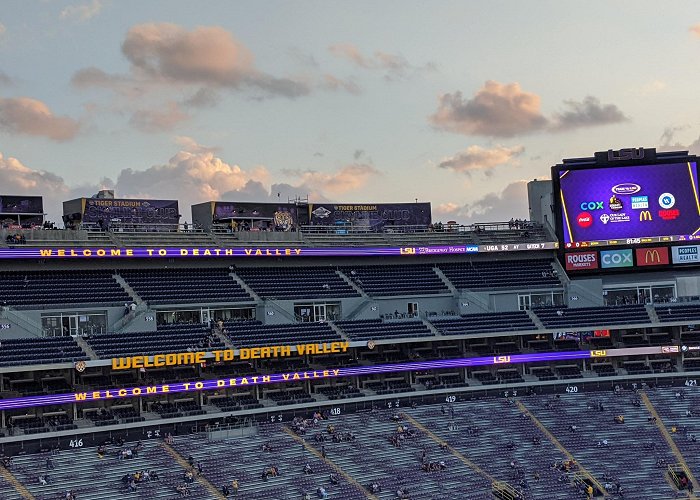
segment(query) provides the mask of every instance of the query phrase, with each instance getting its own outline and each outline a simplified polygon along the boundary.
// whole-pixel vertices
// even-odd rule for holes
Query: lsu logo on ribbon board
[[[650,247],[648,248],[639,248],[635,249],[637,266],[643,267],[648,266],[665,265],[669,264],[668,247]]]

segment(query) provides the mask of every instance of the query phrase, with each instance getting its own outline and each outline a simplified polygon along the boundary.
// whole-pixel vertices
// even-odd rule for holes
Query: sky
[[[368,203],[430,201],[435,221],[488,222],[527,217],[526,182],[550,177],[550,167],[568,157],[590,156],[596,151],[640,146],[700,153],[700,103],[697,82],[700,78],[700,8],[695,0],[669,2],[660,14],[658,1],[434,1],[257,1],[97,0],[57,1],[4,0],[0,15],[0,194],[42,194],[49,219],[60,220],[62,201],[114,188],[117,197],[179,199],[183,220],[191,220],[189,205],[206,201],[281,201],[308,196],[310,202]]]

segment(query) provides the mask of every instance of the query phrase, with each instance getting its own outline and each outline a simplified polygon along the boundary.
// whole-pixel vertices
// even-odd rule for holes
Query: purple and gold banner
[[[422,255],[440,255],[477,253],[480,248],[476,245],[457,245],[453,246],[407,247],[370,247],[304,248],[282,247],[202,248],[172,248],[101,248],[97,247],[85,248],[34,248],[18,247],[6,249],[0,247],[0,259],[63,259],[128,258],[223,257],[340,257]]]
[[[554,250],[558,248],[558,242],[547,242],[543,243],[495,245],[451,245],[412,247],[356,247],[308,248],[284,247],[244,247],[234,248],[184,247],[150,248],[146,247],[132,248],[102,248],[98,247],[80,248],[30,248],[19,246],[8,248],[0,248],[0,259],[84,259],[123,258],[177,258],[256,257],[360,257],[383,256],[448,255],[471,254],[485,252],[500,252]]]
[[[176,393],[219,390],[234,387],[294,382],[386,373],[394,373],[463,367],[526,363],[531,362],[547,362],[557,360],[582,359],[621,356],[669,353],[669,347],[643,347],[608,350],[555,352],[551,352],[442,360],[379,365],[337,368],[324,370],[293,372],[265,375],[256,375],[199,381],[180,382],[171,384],[132,387],[74,393],[20,397],[0,400],[0,410],[23,409],[51,405],[81,403],[105,400],[126,399],[134,397],[157,396]],[[678,353],[678,348],[673,352]]]

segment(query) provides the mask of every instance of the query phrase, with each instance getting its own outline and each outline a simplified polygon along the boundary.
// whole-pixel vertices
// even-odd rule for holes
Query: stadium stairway
[[[220,441],[211,441],[202,436],[193,436],[176,438],[174,446],[182,455],[190,455],[198,462],[202,463],[205,477],[220,489],[223,484],[230,484],[233,479],[237,479],[240,485],[239,496],[248,500],[299,500],[305,491],[314,496],[316,488],[322,485],[327,489],[330,498],[340,500],[358,500],[367,497],[343,478],[338,486],[331,486],[329,480],[330,473],[335,471],[319,456],[311,453],[291,436],[285,433],[281,424],[264,426],[258,435],[227,439]],[[279,475],[264,481],[261,477],[262,469],[273,466],[279,468]],[[303,474],[303,468],[307,462],[312,468],[313,474]],[[263,443],[268,443],[272,448],[272,452],[261,452]]]
[[[100,358],[82,336],[73,337],[80,348],[88,355],[91,360],[99,360]]]
[[[261,297],[257,295],[257,293],[241,278],[234,272],[229,272],[229,276],[239,285],[254,299],[256,303],[261,303],[262,301]]]
[[[333,322],[332,321],[328,321],[327,323],[330,328],[341,337],[343,341],[351,342],[352,341],[343,330],[339,327]]]
[[[431,453],[432,461],[444,460],[447,465],[447,470],[432,472],[421,472],[421,456],[423,449],[433,446],[429,438],[419,432],[416,436],[403,439],[401,447],[393,447],[389,442],[389,438],[397,429],[397,422],[391,420],[393,413],[386,411],[373,411],[344,416],[342,424],[336,424],[331,418],[330,422],[336,426],[336,432],[353,432],[357,437],[355,441],[335,443],[331,442],[317,443],[314,439],[313,446],[318,450],[325,445],[328,459],[355,478],[360,478],[363,486],[376,481],[381,485],[383,491],[376,495],[380,500],[396,498],[396,492],[399,487],[408,488],[411,500],[426,500],[456,498],[464,498],[463,492],[469,490],[475,493],[468,498],[483,499],[490,498],[490,484],[477,475],[464,464],[456,460],[446,451],[435,451]],[[311,438],[307,436],[307,442],[312,442]]]
[[[535,325],[536,325],[538,329],[542,329],[542,330],[546,329],[544,325],[537,315],[531,310],[529,309],[526,311],[529,317]]]
[[[524,492],[533,498],[568,499],[573,491],[566,491],[558,481],[558,474],[549,468],[555,460],[561,460],[563,455],[549,442],[543,439],[540,445],[533,444],[532,436],[542,436],[529,419],[522,418],[518,408],[513,405],[508,405],[504,399],[483,399],[477,407],[470,403],[453,403],[454,419],[445,414],[437,414],[433,411],[420,408],[413,410],[408,418],[424,426],[427,432],[432,432],[436,441],[447,443],[457,456],[462,460],[471,463],[473,468],[492,482],[496,479],[507,482],[512,487],[520,491],[519,480],[524,477],[528,483],[528,488]],[[500,423],[497,427],[491,427],[486,423],[495,419]],[[508,444],[511,440],[517,444],[514,449],[509,449]],[[534,472],[540,473],[540,480],[534,479]],[[510,467],[511,460],[517,464],[516,468]],[[473,435],[469,433],[468,428],[476,429]]]
[[[0,488],[1,498],[4,500],[35,500],[35,497],[18,480],[10,471],[4,467],[0,467]]]
[[[437,274],[453,295],[456,298],[462,299],[475,305],[484,311],[489,311],[490,307],[487,299],[486,299],[481,295],[470,290],[465,289],[459,290],[437,265],[433,267],[435,273]]]
[[[653,304],[646,304],[645,307],[650,318],[652,323],[655,324],[659,324],[660,320],[655,308]]]
[[[669,447],[662,446],[664,439],[654,423],[649,421],[650,415],[644,405],[635,406],[632,402],[634,394],[630,392],[615,393],[610,391],[597,393],[591,398],[581,394],[567,394],[553,400],[540,397],[523,398],[524,405],[573,456],[583,466],[600,482],[606,474],[618,480],[624,488],[626,498],[634,498],[638,500],[654,500],[662,498],[673,498],[675,491],[666,480],[664,470],[656,466],[657,459],[662,459],[669,463],[675,463]],[[618,415],[624,415],[624,424],[615,423],[613,418]],[[604,440],[608,440],[608,446],[597,446]],[[579,427],[574,431],[570,431],[571,424]],[[603,404],[603,411],[596,407],[598,403]]]
[[[675,397],[672,390],[666,389],[654,392],[653,396],[657,402],[658,411],[647,392],[641,392],[640,396],[642,401],[651,415],[656,418],[655,424],[674,455],[674,462],[682,465],[688,472],[688,477],[693,483],[696,490],[700,490],[696,476],[699,471],[700,462],[698,459],[697,444],[692,442],[689,435],[696,423],[691,410],[697,402],[698,397],[691,397],[690,405],[681,399]],[[686,433],[671,433],[668,429],[675,426],[686,430]],[[690,410],[692,415],[686,415],[685,410]]]
[[[119,284],[138,306],[146,303],[143,300],[136,292],[126,281],[122,276],[116,273],[111,276],[117,281],[118,285]]]
[[[141,499],[170,500],[178,496],[175,487],[184,483],[183,478],[184,471],[162,447],[160,441],[143,441],[144,449],[133,459],[118,459],[119,448],[108,445],[107,454],[103,459],[99,459],[94,447],[74,449],[51,457],[55,469],[47,470],[46,465],[48,454],[17,456],[13,458],[12,472],[26,487],[36,500],[52,500],[64,497],[67,491],[74,489],[78,500],[102,500],[106,498],[128,497]],[[140,483],[135,493],[130,493],[122,480],[123,476],[143,470],[155,470],[159,476],[160,480]],[[196,482],[190,486],[190,498],[198,500],[210,500],[213,496],[200,484]],[[48,474],[48,484],[43,486],[38,483],[39,474]]]
[[[344,274],[341,270],[336,270],[336,274],[342,279],[351,287],[361,296],[368,301],[371,300],[368,294],[360,287],[348,276]]]

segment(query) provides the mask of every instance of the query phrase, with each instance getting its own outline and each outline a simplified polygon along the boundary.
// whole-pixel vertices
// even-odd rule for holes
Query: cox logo
[[[626,267],[632,267],[633,263],[632,256],[632,249],[627,249],[625,250],[601,251],[601,262],[603,268]]]
[[[591,214],[587,212],[581,212],[577,217],[577,221],[578,225],[584,228],[590,227],[591,226],[593,222],[593,218]]]
[[[675,204],[675,197],[670,193],[663,193],[659,198],[658,202],[661,207],[665,209],[669,209],[673,207]]]
[[[580,205],[580,209],[585,211],[586,210],[600,210],[604,209],[604,205],[603,201],[592,201],[588,202],[582,202]]]
[[[628,195],[637,193],[641,190],[641,186],[637,184],[631,183],[622,183],[612,187],[611,190],[614,194],[623,195]]]

